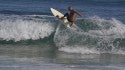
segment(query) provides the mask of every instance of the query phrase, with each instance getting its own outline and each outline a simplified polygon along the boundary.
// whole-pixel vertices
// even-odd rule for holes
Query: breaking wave
[[[92,17],[83,19],[79,18],[76,25],[72,25],[74,26],[72,28],[68,28],[66,27],[60,22],[53,17],[52,16],[44,15],[0,15],[0,43],[3,44],[3,42],[5,43],[9,41],[12,41],[16,43],[18,42],[20,43],[21,41],[30,43],[34,43],[35,41],[35,44],[42,42],[46,44],[48,44],[48,42],[43,42],[45,41],[49,41],[51,40],[53,44],[55,44],[56,48],[57,46],[59,50],[60,51],[72,53],[76,53],[87,54],[94,53],[98,54],[103,53],[124,54],[125,54],[125,43],[124,45],[125,39],[125,27],[124,23],[114,18],[110,19],[107,19],[101,18],[97,16]],[[9,42],[10,44],[13,42]]]
[[[79,20],[77,25],[79,27],[75,27],[72,29],[67,29],[65,28],[61,25],[59,25],[55,34],[54,41],[59,48],[60,46],[59,50],[61,51],[73,53],[89,54],[90,53],[106,53],[121,54],[125,54],[125,49],[123,45],[124,40],[125,36],[125,25],[121,22],[118,20],[114,18],[113,18],[109,20],[105,19],[95,16],[96,17],[91,17],[83,20]],[[73,30],[74,29],[76,30]]]
[[[2,18],[0,20],[0,40],[7,40],[5,41],[14,40],[15,42],[17,41],[26,40],[30,39],[35,40],[42,38],[49,37],[47,36],[51,35],[52,31],[53,33],[55,28],[54,26],[50,21],[46,19],[42,16],[41,17],[39,16],[34,16],[36,15],[32,16],[27,16],[29,15],[25,16],[20,16],[16,15],[12,16],[14,15],[8,16],[9,15],[4,16],[6,15],[1,15]]]

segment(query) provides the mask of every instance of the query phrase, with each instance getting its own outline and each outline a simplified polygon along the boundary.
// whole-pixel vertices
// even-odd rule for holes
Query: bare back
[[[73,10],[70,10],[70,12],[69,17],[68,17],[71,22],[75,22],[76,21],[76,17],[77,13]]]

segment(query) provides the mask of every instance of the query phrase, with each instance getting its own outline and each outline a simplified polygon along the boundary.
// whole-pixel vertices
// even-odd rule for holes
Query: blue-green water
[[[125,24],[125,12],[125,5],[125,1],[123,0],[107,0],[109,1],[101,0],[84,0],[80,1],[70,0],[65,0],[61,1],[57,0],[53,1],[47,0],[46,1],[42,0],[9,0],[3,1],[5,0],[0,0],[0,70],[124,70],[125,68]],[[68,12],[67,7],[71,6],[82,14],[83,16],[82,18],[78,16],[76,23],[72,28],[66,28],[59,20],[54,17],[53,16],[50,10],[51,6],[52,7],[64,13]]]

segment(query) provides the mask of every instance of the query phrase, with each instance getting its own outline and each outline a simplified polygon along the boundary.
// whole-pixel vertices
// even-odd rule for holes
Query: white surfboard
[[[50,9],[53,15],[62,21],[65,26],[70,28],[70,26],[69,24],[70,22],[69,23],[66,17],[63,19],[60,18],[64,16],[61,12],[60,12],[55,9],[51,8]]]

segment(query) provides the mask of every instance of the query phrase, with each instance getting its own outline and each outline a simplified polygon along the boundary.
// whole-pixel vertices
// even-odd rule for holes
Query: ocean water
[[[0,70],[125,70],[125,1],[123,0],[68,0],[0,0]],[[63,25],[58,19],[53,16],[50,10],[51,7],[56,9],[62,12],[63,14],[68,12],[67,7],[71,6],[80,13],[84,17],[77,17],[76,25],[72,25],[74,26],[72,28],[68,28]]]

